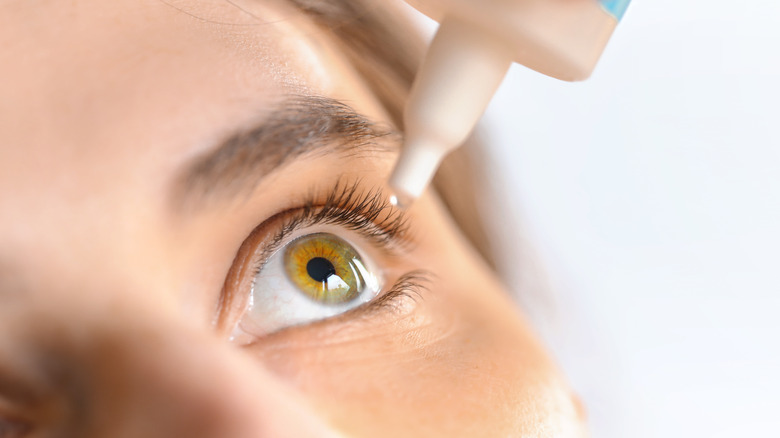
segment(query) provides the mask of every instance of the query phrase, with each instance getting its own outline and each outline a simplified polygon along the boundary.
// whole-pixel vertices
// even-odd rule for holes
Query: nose
[[[226,344],[204,330],[173,325],[158,325],[119,330],[103,330],[76,349],[71,349],[65,361],[72,364],[65,376],[70,389],[68,421],[64,422],[65,436],[84,438],[110,437],[123,438],[250,438],[281,437],[325,437],[334,436],[292,390],[286,387],[258,364],[236,348]]]

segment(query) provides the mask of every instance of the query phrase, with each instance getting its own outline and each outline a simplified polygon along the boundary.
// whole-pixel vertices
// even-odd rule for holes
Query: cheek
[[[567,391],[550,362],[520,321],[489,300],[474,300],[469,297],[492,295],[497,291],[481,290],[469,291],[446,289],[437,284],[410,314],[392,323],[368,327],[361,333],[334,333],[316,342],[309,339],[289,339],[284,343],[270,346],[259,352],[265,365],[300,390],[330,423],[357,436],[409,436],[411,430],[415,436],[497,436],[509,433],[532,437],[541,430],[560,430],[567,423],[578,427]]]
[[[555,436],[579,436],[581,425],[575,413],[568,390],[546,355],[507,302],[496,298],[502,291],[476,287],[477,282],[455,286],[446,282],[432,284],[428,294],[416,303],[414,310],[402,317],[369,322],[354,328],[333,329],[331,333],[318,333],[316,338],[305,332],[275,344],[268,344],[257,353],[266,367],[298,389],[332,425],[355,436],[520,436],[534,436],[541,431],[556,430]]]
[[[556,369],[515,310],[507,295],[495,278],[473,254],[434,205],[427,201],[420,207],[420,216],[437,223],[415,250],[414,263],[432,271],[435,277],[422,297],[402,307],[402,311],[372,315],[360,321],[308,329],[258,345],[254,352],[266,366],[303,393],[329,423],[355,436],[535,436],[552,432],[554,436],[579,436],[583,430],[568,390]]]

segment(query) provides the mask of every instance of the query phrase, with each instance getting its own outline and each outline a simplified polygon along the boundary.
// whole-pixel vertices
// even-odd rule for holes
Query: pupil
[[[306,267],[308,275],[317,282],[323,282],[336,273],[335,267],[333,265],[328,259],[320,257],[310,259]]]

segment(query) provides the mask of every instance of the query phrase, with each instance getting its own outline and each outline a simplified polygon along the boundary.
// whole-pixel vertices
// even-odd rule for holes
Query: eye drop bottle
[[[411,5],[440,24],[413,85],[410,97],[404,112],[405,138],[403,150],[390,178],[389,184],[393,192],[392,203],[407,208],[426,188],[444,156],[463,143],[475,126],[512,63],[517,62],[546,75],[566,81],[579,81],[589,77],[614,30],[631,0],[405,0]]]

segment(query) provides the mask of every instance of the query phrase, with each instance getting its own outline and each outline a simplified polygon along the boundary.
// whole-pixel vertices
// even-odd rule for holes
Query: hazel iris
[[[314,301],[324,304],[341,304],[349,302],[358,297],[365,285],[365,281],[361,273],[364,269],[362,260],[356,250],[348,243],[336,236],[326,233],[315,233],[298,238],[289,244],[285,250],[284,261],[285,270],[288,277],[301,293]]]

